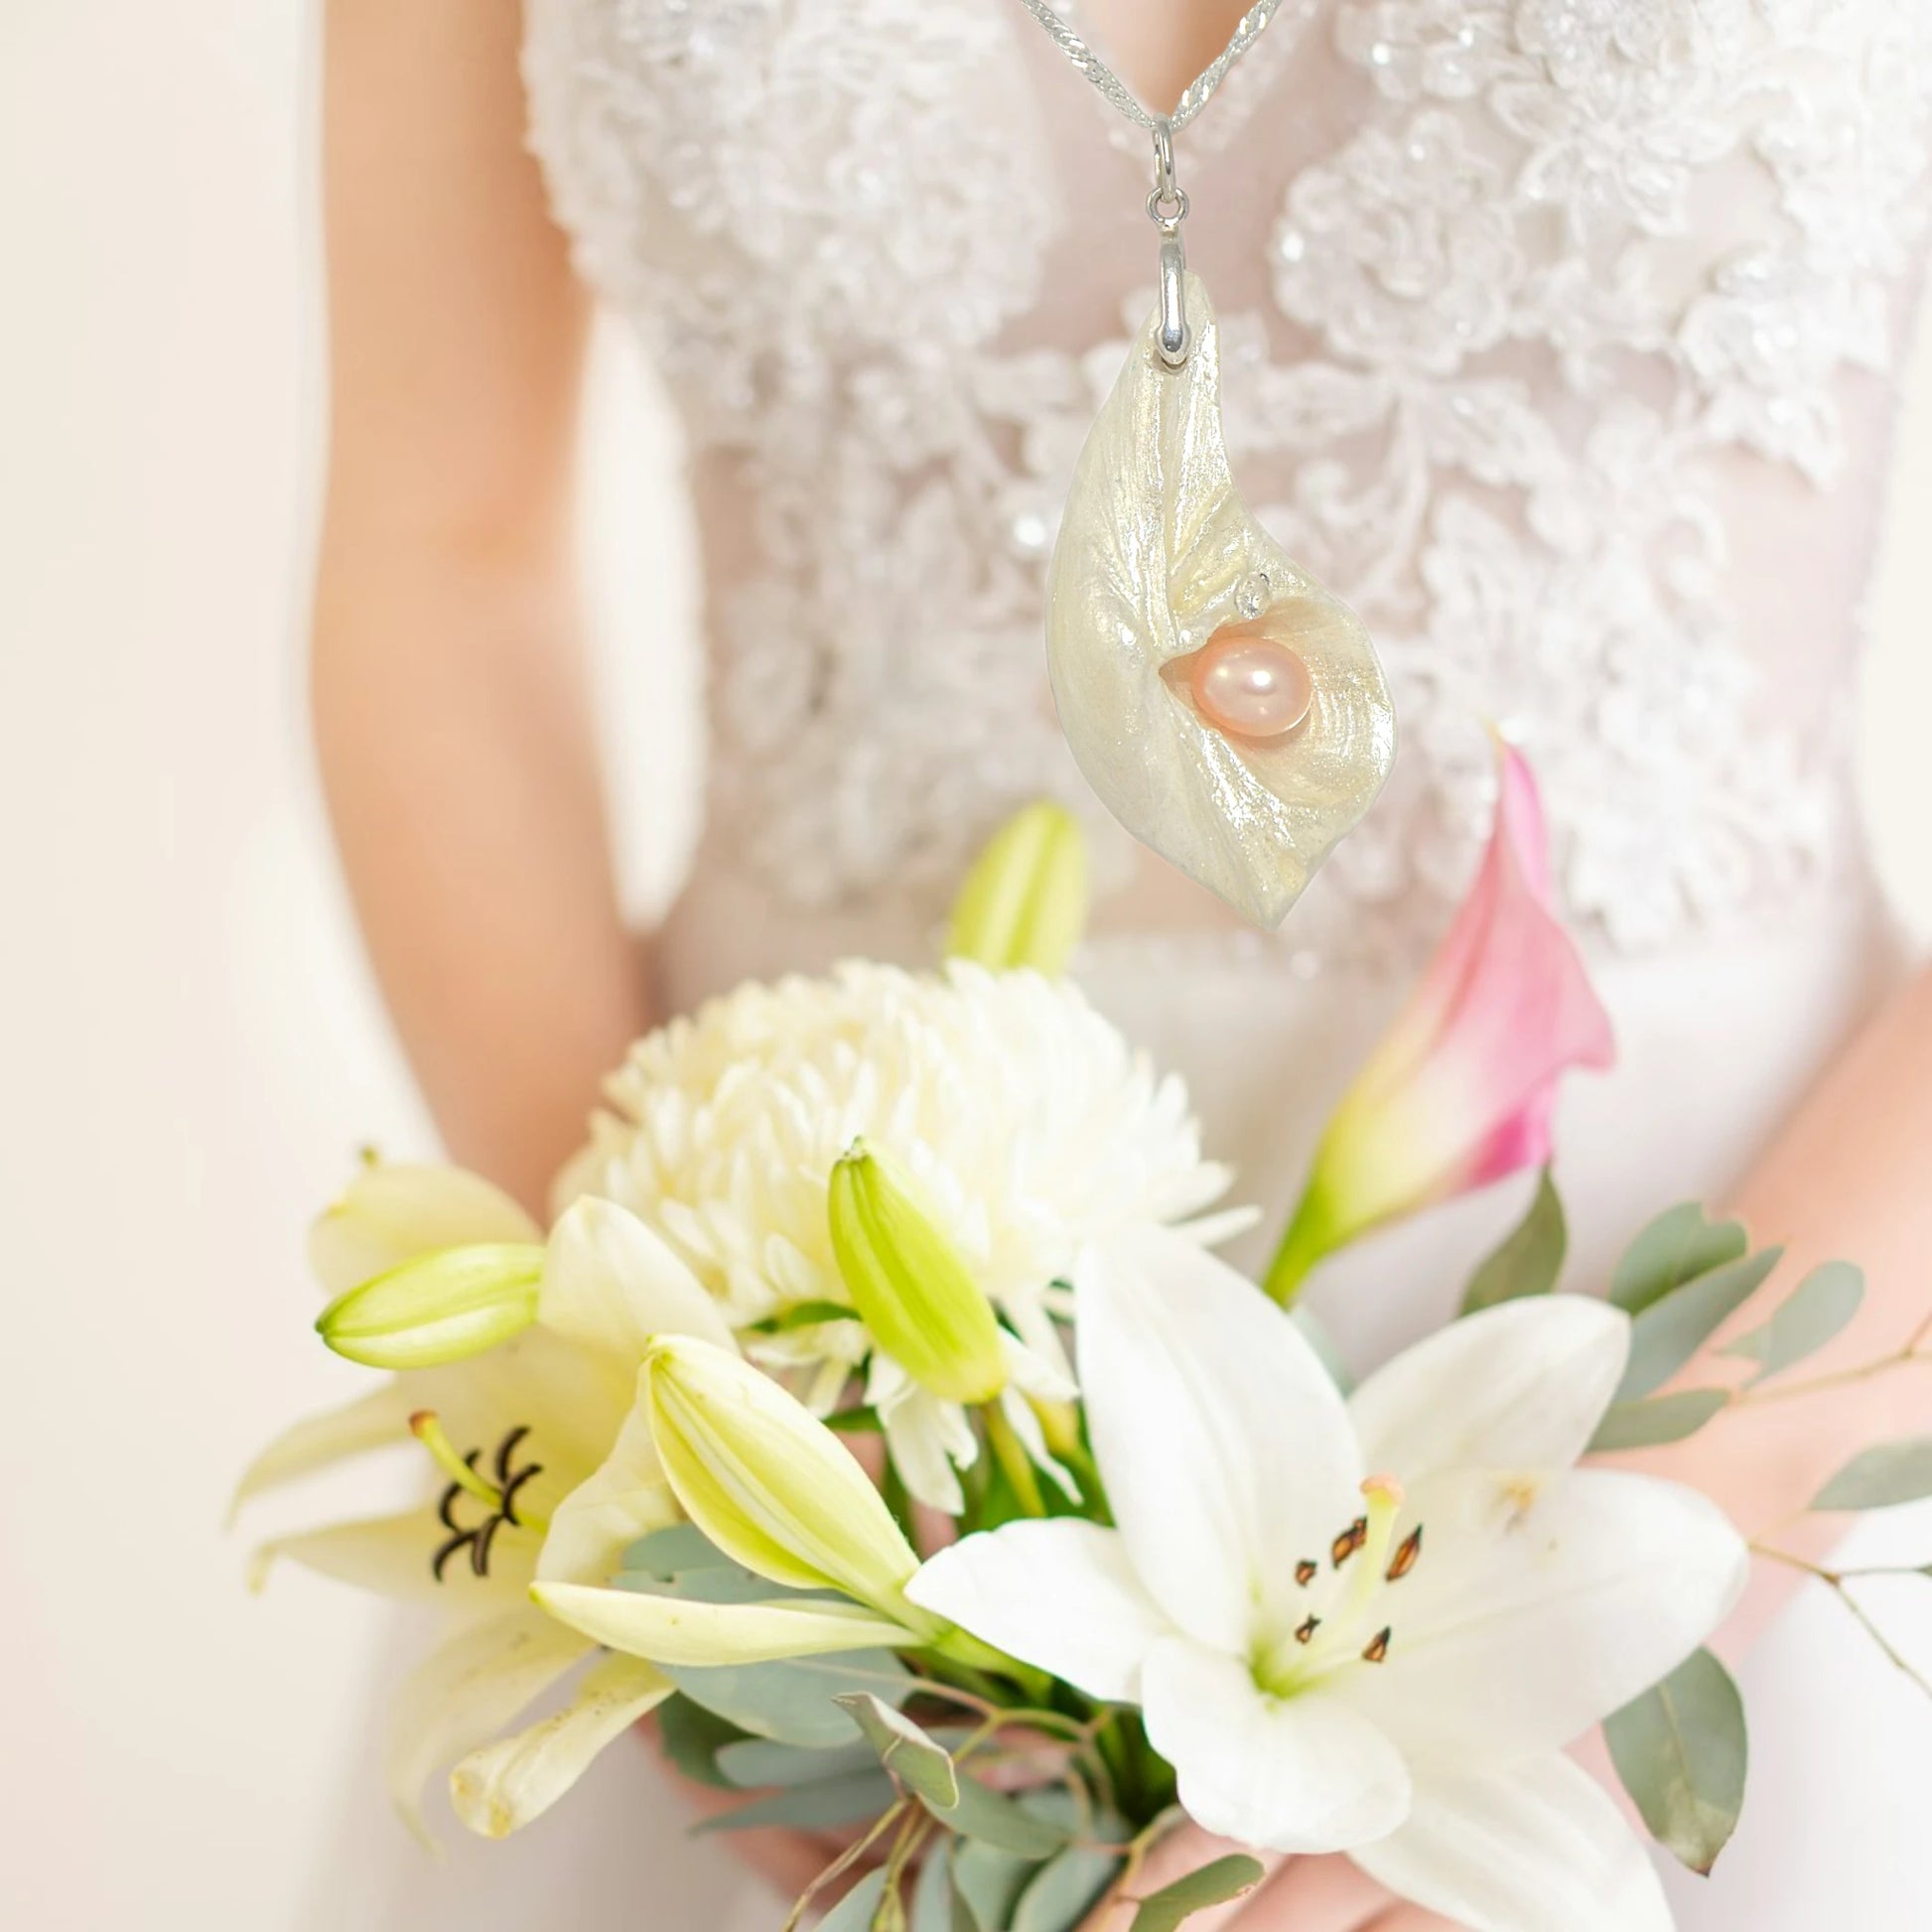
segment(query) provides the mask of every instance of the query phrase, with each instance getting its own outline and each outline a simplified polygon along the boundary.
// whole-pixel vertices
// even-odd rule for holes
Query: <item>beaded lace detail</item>
[[[1177,148],[1194,204],[1188,245],[1222,312],[1227,442],[1243,492],[1282,543],[1362,613],[1387,665],[1405,740],[1385,795],[1288,922],[1299,958],[1406,960],[1432,941],[1467,877],[1490,810],[1489,720],[1525,744],[1545,782],[1566,908],[1598,943],[1648,949],[1708,922],[1767,915],[1858,864],[1847,715],[1892,399],[1885,375],[1918,279],[1932,108],[1932,10],[1900,0],[1292,0]],[[984,833],[1018,802],[1051,791],[1091,813],[1108,877],[1125,882],[1131,857],[1072,769],[1045,693],[1040,631],[1043,571],[1075,453],[1153,293],[1143,137],[1110,141],[1101,103],[1010,0],[529,0],[526,58],[534,139],[585,275],[639,327],[686,420],[701,512],[713,656],[711,807],[702,864],[734,867],[783,905],[937,912]],[[1107,910],[1116,930],[1136,926],[1131,887]]]

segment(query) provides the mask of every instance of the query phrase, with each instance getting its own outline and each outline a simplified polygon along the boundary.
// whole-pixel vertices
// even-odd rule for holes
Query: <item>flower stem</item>
[[[1032,1460],[1005,1413],[996,1402],[982,1409],[988,1442],[998,1464],[1026,1515],[1042,1519],[1048,1512]]]
[[[1831,1569],[1789,1552],[1759,1543],[1749,1545],[1754,1554],[1798,1571],[1827,1586],[1891,1664],[1913,1682],[1928,1698],[1932,1698],[1932,1683],[1898,1651],[1848,1587],[1848,1577],[1904,1573],[1876,1570],[1846,1573]]]
[[[1329,1223],[1330,1217],[1318,1188],[1311,1184],[1302,1195],[1287,1230],[1262,1281],[1262,1289],[1284,1310],[1293,1307],[1305,1282],[1321,1259],[1336,1246]]]

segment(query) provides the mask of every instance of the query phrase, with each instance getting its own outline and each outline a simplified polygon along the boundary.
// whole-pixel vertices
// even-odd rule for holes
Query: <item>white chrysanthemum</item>
[[[829,977],[744,987],[641,1040],[606,1090],[611,1107],[560,1183],[560,1201],[588,1191],[619,1201],[662,1231],[722,1303],[754,1358],[786,1376],[821,1414],[836,1408],[861,1369],[900,1469],[915,1493],[941,1507],[960,1506],[952,1464],[969,1465],[977,1445],[963,1412],[915,1385],[855,1319],[811,1320],[808,1303],[850,1305],[831,1246],[826,1189],[835,1163],[862,1136],[905,1174],[1018,1338],[1006,1412],[1040,1460],[1037,1421],[1019,1393],[1069,1395],[1069,1369],[1053,1322],[1084,1245],[1142,1223],[1181,1224],[1203,1241],[1222,1238],[1248,1217],[1202,1214],[1228,1187],[1229,1171],[1205,1160],[1180,1080],[1161,1076],[1071,984],[1025,972],[997,974],[956,961],[937,974],[851,963]]]

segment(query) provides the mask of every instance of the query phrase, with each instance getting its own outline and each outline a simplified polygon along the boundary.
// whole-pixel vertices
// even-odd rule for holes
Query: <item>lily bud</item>
[[[1050,976],[1062,973],[1085,928],[1088,899],[1085,836],[1078,820],[1062,806],[1044,800],[1022,809],[998,829],[971,868],[954,903],[947,952],[998,970],[1032,968]]]
[[[1519,753],[1498,744],[1499,796],[1492,835],[1483,863],[1436,957],[1325,1127],[1309,1182],[1264,1285],[1284,1307],[1293,1301],[1305,1277],[1322,1258],[1391,1221],[1551,1160],[1553,1112],[1563,1075],[1574,1067],[1607,1068],[1615,1059],[1609,1020],[1555,909],[1546,823],[1534,776]]]
[[[648,1406],[652,1437],[663,1470],[688,1516],[718,1548],[760,1576],[793,1588],[834,1589],[902,1620],[920,1616],[905,1606],[901,1589],[920,1562],[868,1475],[840,1439],[767,1375],[724,1349],[686,1337],[665,1337],[652,1345],[639,1377]]]
[[[1007,1353],[993,1307],[955,1247],[917,1204],[905,1184],[860,1142],[832,1170],[828,1196],[831,1245],[843,1279],[858,1311],[876,1342],[923,1387],[942,1399],[981,1405],[999,1394],[1008,1381]]]
[[[535,1322],[546,1250],[536,1243],[501,1243],[449,1248],[406,1263],[357,1286],[333,1301],[317,1320],[316,1327],[331,1350],[366,1366],[395,1370],[435,1367],[473,1357],[523,1331]]]
[[[513,1199],[484,1178],[457,1168],[382,1162],[371,1153],[342,1194],[312,1225],[309,1244],[311,1265],[325,1293],[337,1297],[425,1254],[473,1244],[537,1242],[543,1239],[542,1229]]]

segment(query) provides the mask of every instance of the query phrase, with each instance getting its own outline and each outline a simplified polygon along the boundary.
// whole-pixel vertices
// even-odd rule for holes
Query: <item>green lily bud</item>
[[[918,1628],[931,1620],[907,1605],[901,1592],[920,1563],[870,1478],[842,1441],[774,1380],[731,1351],[689,1337],[665,1337],[652,1344],[640,1375],[654,1445],[667,1479],[689,1517],[718,1548],[760,1576],[793,1588],[836,1590]]]
[[[1060,805],[1042,800],[1021,810],[998,829],[971,868],[954,903],[947,952],[999,970],[1029,967],[1052,976],[1062,973],[1085,928],[1088,898],[1085,836],[1077,818]]]
[[[395,1370],[440,1366],[480,1354],[534,1324],[546,1251],[534,1242],[457,1246],[425,1255],[368,1280],[334,1300],[317,1319],[316,1328],[332,1351],[363,1365]]]
[[[859,1142],[833,1168],[829,1187],[830,1244],[853,1303],[876,1342],[923,1387],[944,1399],[980,1405],[997,1397],[1009,1379],[1006,1351],[992,1305],[955,1247],[918,1205],[905,1183]]]

